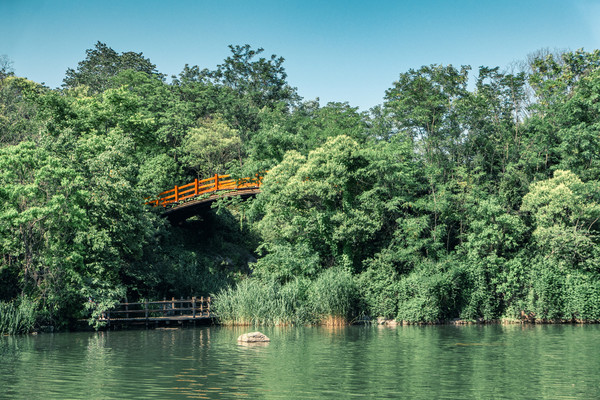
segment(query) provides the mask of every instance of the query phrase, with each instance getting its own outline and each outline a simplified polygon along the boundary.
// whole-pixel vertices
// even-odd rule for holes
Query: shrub
[[[600,282],[597,276],[593,274],[577,273],[567,276],[565,292],[565,318],[580,321],[584,320],[589,321],[600,321]]]
[[[365,311],[372,317],[377,317],[394,318],[398,312],[398,283],[395,270],[390,266],[379,266],[379,268],[369,268],[363,272],[358,276],[356,281],[361,298],[365,305]]]
[[[432,323],[452,318],[458,316],[463,301],[460,294],[464,279],[463,272],[453,264],[447,264],[426,262],[400,281],[398,287],[398,295],[399,299],[397,319],[412,322]]]

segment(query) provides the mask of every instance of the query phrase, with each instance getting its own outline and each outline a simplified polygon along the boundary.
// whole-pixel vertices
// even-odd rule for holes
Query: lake
[[[356,398],[461,399],[600,399],[600,325],[485,325],[445,326],[403,326],[395,328],[376,326],[355,326],[339,328],[313,327],[258,328],[272,339],[269,344],[244,346],[235,342],[239,335],[256,329],[247,327],[214,327],[63,333],[0,337],[0,398],[15,399],[241,399],[333,399]]]

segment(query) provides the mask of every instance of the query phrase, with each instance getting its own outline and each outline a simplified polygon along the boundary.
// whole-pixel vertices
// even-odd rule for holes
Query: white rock
[[[270,342],[270,339],[265,335],[260,332],[253,332],[249,333],[243,334],[237,338],[238,342]]]

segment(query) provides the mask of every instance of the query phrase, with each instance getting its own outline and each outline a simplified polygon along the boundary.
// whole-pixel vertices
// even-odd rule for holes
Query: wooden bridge
[[[196,179],[192,182],[181,186],[176,186],[173,188],[160,193],[153,199],[147,198],[145,203],[156,207],[161,206],[165,208],[164,214],[171,219],[183,220],[195,214],[202,208],[208,206],[218,199],[226,197],[237,196],[245,198],[255,195],[260,192],[262,177],[258,175],[254,178],[232,179],[230,175],[220,175],[216,174],[212,177],[201,180]]]
[[[215,316],[211,309],[211,297],[193,297],[189,299],[175,299],[159,301],[128,302],[120,303],[113,308],[103,313],[99,319],[100,322],[105,322],[109,328],[112,325],[144,324],[147,326],[152,323],[156,325],[163,324],[190,322],[194,323],[198,321],[207,322],[211,321]]]

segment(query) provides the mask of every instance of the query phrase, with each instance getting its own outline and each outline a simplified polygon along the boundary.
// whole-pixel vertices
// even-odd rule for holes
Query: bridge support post
[[[147,298],[144,302],[145,318],[146,329],[147,327],[148,329],[148,301]]]
[[[218,175],[219,174],[215,174],[215,191],[219,190]]]

